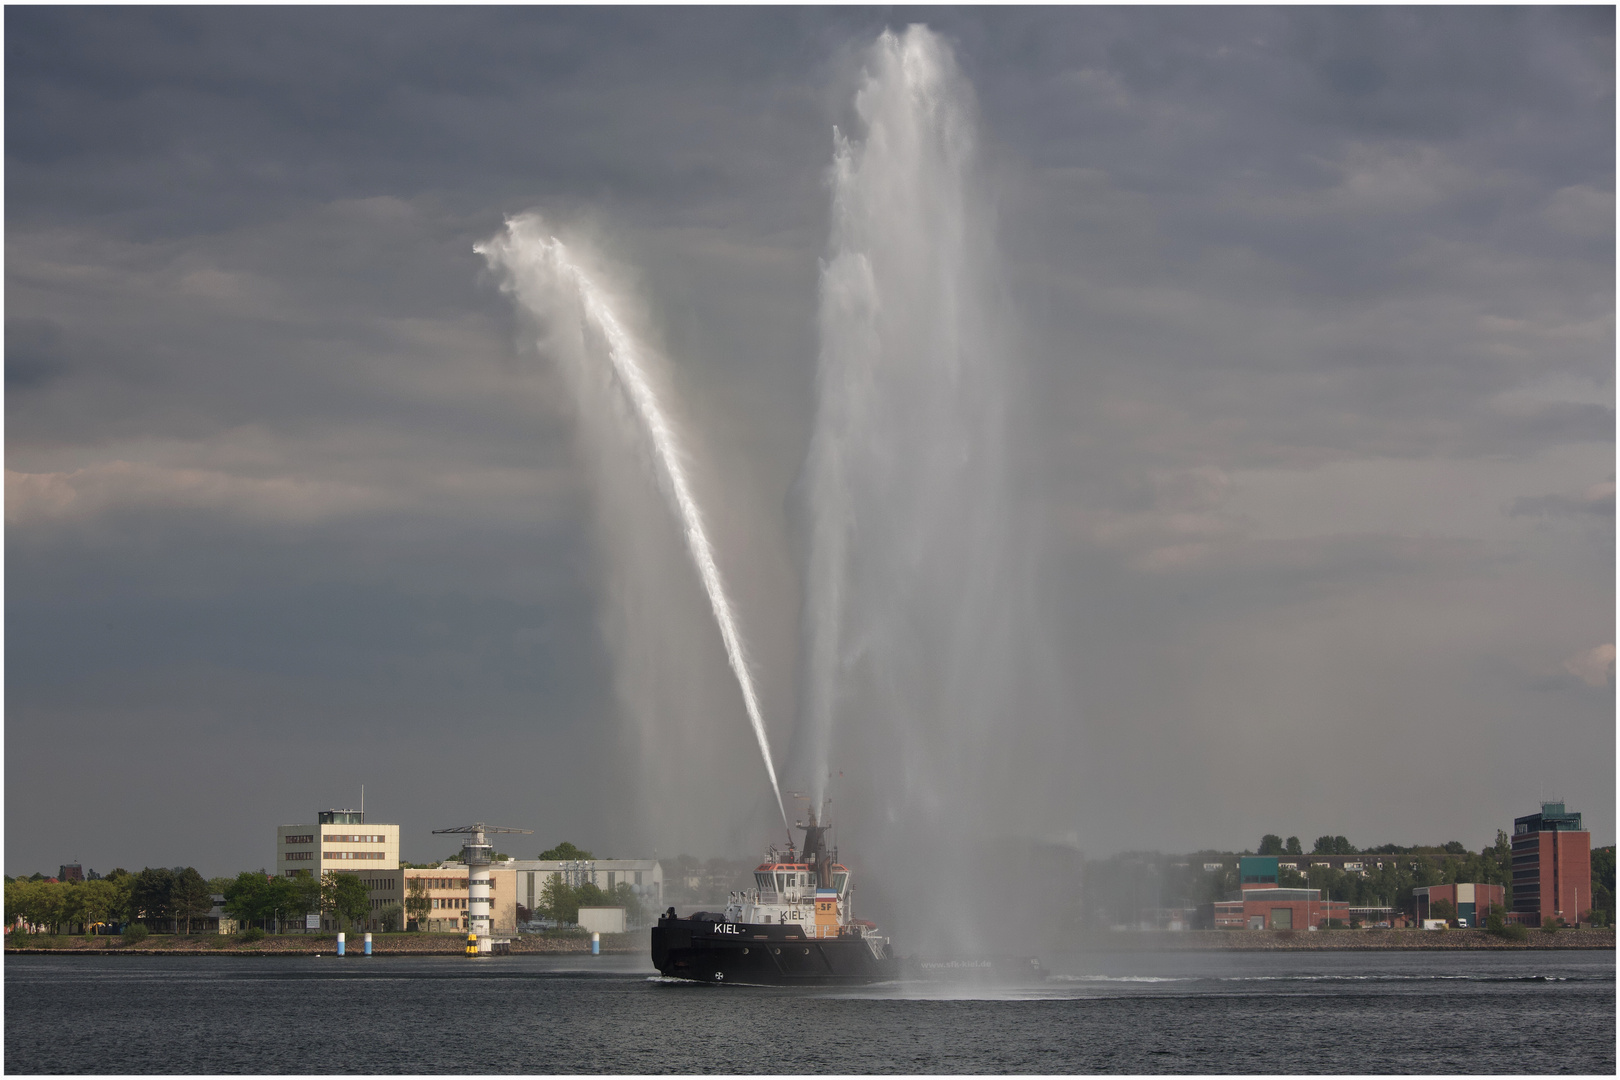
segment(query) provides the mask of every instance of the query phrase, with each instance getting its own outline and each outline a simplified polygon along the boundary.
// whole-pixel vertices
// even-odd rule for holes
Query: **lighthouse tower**
[[[532,830],[490,826],[480,822],[472,825],[434,831],[435,834],[463,834],[467,836],[462,848],[462,858],[468,869],[469,894],[468,901],[469,931],[474,940],[468,951],[486,955],[491,951],[490,886],[491,845],[486,841],[486,833],[519,834],[531,834]]]

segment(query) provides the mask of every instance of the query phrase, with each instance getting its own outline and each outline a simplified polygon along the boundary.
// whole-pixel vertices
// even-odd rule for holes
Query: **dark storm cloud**
[[[711,516],[749,629],[777,744],[789,740],[797,601],[789,505],[813,409],[817,259],[824,254],[833,123],[849,131],[861,50],[883,26],[926,21],[953,42],[974,91],[1031,400],[1019,504],[1046,527],[1057,656],[1070,685],[1066,724],[1008,752],[1015,764],[1064,763],[1037,831],[1079,834],[1089,847],[1248,845],[1273,825],[1242,792],[1299,794],[1291,833],[1483,843],[1551,777],[1612,841],[1613,639],[1613,11],[1601,8],[557,9],[6,9],[8,871],[187,861],[218,873],[265,861],[270,826],[358,793],[407,826],[406,857],[428,855],[427,828],[484,816],[627,851],[672,842],[704,850],[705,822],[647,824],[596,618],[611,579],[590,529],[591,496],[557,378],[514,340],[514,318],[470,246],[530,207],[590,238],[633,286],[704,454]],[[1416,747],[1378,781],[1345,787],[1333,769],[1378,776],[1391,745]],[[1490,796],[1409,807],[1411,791],[1478,792]]]

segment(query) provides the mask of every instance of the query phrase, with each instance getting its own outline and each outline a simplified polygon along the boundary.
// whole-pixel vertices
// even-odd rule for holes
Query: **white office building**
[[[355,873],[366,881],[372,908],[378,910],[398,901],[402,894],[402,878],[399,872],[400,839],[398,824],[366,823],[364,811],[349,809],[330,809],[318,812],[315,824],[278,825],[276,832],[275,866],[278,876],[323,875],[329,871]],[[321,929],[337,929],[328,919],[321,919]]]

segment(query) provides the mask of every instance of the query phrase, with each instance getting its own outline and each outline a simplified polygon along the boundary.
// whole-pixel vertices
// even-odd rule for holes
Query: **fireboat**
[[[680,918],[671,906],[651,931],[652,963],[664,976],[701,982],[767,985],[850,985],[892,980],[900,976],[900,960],[874,924],[853,918],[851,874],[827,845],[827,827],[810,811],[801,852],[790,843],[784,853],[772,846],[754,872],[755,888],[732,894],[724,912],[699,912]]]

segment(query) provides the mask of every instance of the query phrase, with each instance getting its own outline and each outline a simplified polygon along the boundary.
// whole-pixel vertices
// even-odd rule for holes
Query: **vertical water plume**
[[[1015,621],[1023,605],[1009,468],[1010,336],[1003,325],[993,231],[978,169],[973,94],[947,43],[924,26],[885,33],[871,46],[855,101],[855,130],[835,133],[830,243],[821,271],[816,418],[802,479],[809,529],[801,635],[800,710],[793,763],[820,802],[829,772],[846,772],[843,822],[859,816],[863,849],[905,878],[954,865],[1010,785],[995,743],[1017,720]],[[969,903],[956,888],[923,891],[933,911],[910,910],[914,931],[969,938],[973,919],[952,905]]]
[[[785,828],[788,821],[757,694],[741,634],[722,579],[700,507],[692,491],[678,438],[649,380],[636,342],[623,326],[606,292],[572,259],[564,244],[548,234],[538,216],[528,215],[508,221],[506,232],[475,248],[502,277],[503,286],[552,334],[563,324],[588,355],[574,361],[571,377],[586,409],[601,410],[606,402],[590,392],[591,374],[579,368],[594,359],[604,365],[621,404],[627,405],[634,421],[631,429],[644,441],[655,465],[658,481],[679,524],[688,555],[699,576],[742,698]]]

